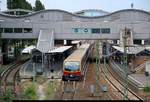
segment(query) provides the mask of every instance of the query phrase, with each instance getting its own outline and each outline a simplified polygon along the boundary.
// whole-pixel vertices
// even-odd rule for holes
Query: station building
[[[69,44],[71,40],[95,40],[99,39],[106,40],[111,40],[115,43],[119,43],[117,42],[122,39],[122,33],[125,28],[129,29],[130,34],[129,41],[132,44],[150,44],[150,12],[144,11],[145,10],[133,9],[125,9],[110,13],[105,11],[99,10],[84,10],[74,13],[69,12],[61,10],[53,9],[51,10],[46,10],[35,12],[29,12],[28,14],[22,15],[16,15],[19,13],[11,13],[1,12],[0,15],[0,30],[2,41],[2,48],[3,58],[10,56],[17,56],[18,52],[20,52],[21,51],[17,49],[21,49],[27,46],[33,44],[37,44],[38,48],[42,48],[44,46],[48,48],[52,47],[55,45],[53,44],[48,45],[46,44],[53,43],[56,41],[60,42],[64,40],[67,40],[68,45]],[[14,53],[15,51],[15,55],[11,54],[9,53]],[[47,50],[41,50],[44,51],[49,51]]]

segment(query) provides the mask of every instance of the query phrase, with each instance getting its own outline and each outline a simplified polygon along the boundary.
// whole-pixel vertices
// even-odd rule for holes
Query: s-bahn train
[[[100,63],[104,63],[104,58],[105,58],[106,63],[109,63],[109,55],[108,57],[103,57],[106,56],[110,53],[108,53],[110,49],[109,48],[108,44],[105,42],[103,42],[102,50],[102,54],[103,56],[100,61],[102,62]]]
[[[82,44],[78,49],[74,51],[71,55],[64,60],[63,65],[63,73],[62,80],[65,81],[82,81],[82,80],[84,76],[84,69],[85,69],[87,65],[88,59],[91,53],[93,48],[93,44]]]

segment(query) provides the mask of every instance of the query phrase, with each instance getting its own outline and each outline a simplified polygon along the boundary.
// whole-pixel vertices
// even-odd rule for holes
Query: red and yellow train
[[[90,55],[93,48],[92,49],[93,45],[94,44],[89,44],[85,43],[87,44],[83,44],[68,57],[64,60],[63,67],[63,73],[62,80],[65,81],[69,81],[67,80],[74,81],[80,81],[82,80],[84,76],[84,72],[83,72],[86,67],[86,65],[88,61],[87,62],[89,55]]]

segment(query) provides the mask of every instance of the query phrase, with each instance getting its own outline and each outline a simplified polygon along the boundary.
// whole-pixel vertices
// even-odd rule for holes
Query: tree
[[[28,2],[26,2],[25,6],[24,4],[24,9],[31,10],[32,10],[32,5]]]
[[[7,8],[10,9],[21,9],[32,10],[32,7],[30,3],[25,0],[7,0]]]
[[[40,0],[36,0],[35,3],[34,11],[38,11],[46,9],[45,8],[43,4],[42,4]]]
[[[11,9],[12,7],[12,0],[7,0],[7,9]]]

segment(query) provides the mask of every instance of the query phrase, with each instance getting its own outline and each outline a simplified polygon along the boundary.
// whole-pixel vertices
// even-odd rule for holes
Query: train
[[[108,43],[104,42],[103,42],[102,46],[103,44],[102,49],[102,58],[100,60],[101,63],[104,63],[104,59],[105,59],[105,62],[108,63],[109,63],[109,61],[110,57],[108,55],[110,51],[110,46],[108,46]],[[107,56],[107,57],[106,58],[106,56]]]
[[[84,69],[85,69],[88,62],[88,59],[93,48],[93,44],[92,44],[87,43],[83,44],[68,57],[64,60],[63,65],[63,71],[62,80],[65,81],[82,81],[84,76]]]

